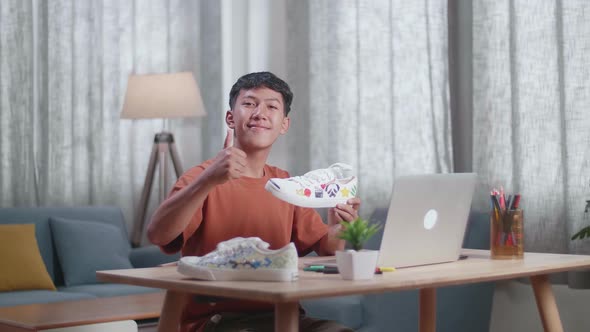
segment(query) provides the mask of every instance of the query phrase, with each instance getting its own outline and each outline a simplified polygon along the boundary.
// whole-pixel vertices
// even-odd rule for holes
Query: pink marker
[[[518,208],[521,196],[520,194],[516,194],[514,197],[514,199],[512,203],[512,209],[516,209]]]

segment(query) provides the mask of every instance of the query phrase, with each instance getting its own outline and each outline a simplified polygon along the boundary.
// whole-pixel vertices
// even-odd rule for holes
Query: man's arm
[[[156,245],[161,246],[167,245],[181,234],[188,225],[196,211],[200,209],[208,194],[215,185],[206,175],[204,170],[196,179],[183,188],[166,199],[158,208],[152,217],[147,229],[147,236],[150,242]]]
[[[340,221],[355,221],[358,217],[358,212],[361,202],[359,198],[352,198],[347,201],[347,204],[339,204],[334,208],[329,209],[328,214],[328,219],[329,231],[324,237],[323,236],[317,244],[315,250],[320,256],[328,256],[335,255],[335,252],[339,250],[343,250],[345,245],[345,241],[338,238],[341,228]]]
[[[196,211],[201,208],[210,191],[216,186],[222,184],[231,179],[239,178],[243,172],[247,163],[245,152],[232,146],[232,132],[228,130],[224,145],[224,149],[218,153],[211,165],[204,170],[200,175],[186,186],[168,198],[158,207],[153,216],[147,230],[147,236],[150,242],[159,246],[165,246],[177,238],[189,224]]]

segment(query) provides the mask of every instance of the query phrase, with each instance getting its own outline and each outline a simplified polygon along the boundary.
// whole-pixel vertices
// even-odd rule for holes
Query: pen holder
[[[523,210],[519,209],[509,210],[501,213],[496,210],[492,211],[490,219],[490,241],[491,259],[519,259],[523,257],[524,251],[523,216]]]

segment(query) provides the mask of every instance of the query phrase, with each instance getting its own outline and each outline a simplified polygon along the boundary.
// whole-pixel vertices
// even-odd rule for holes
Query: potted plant
[[[568,284],[570,288],[579,289],[586,289],[590,288],[590,271],[569,271],[568,274]],[[590,238],[590,226],[586,226],[580,230],[575,234],[571,238],[571,240],[580,240],[586,238]],[[590,200],[586,200],[586,204],[583,217],[585,223],[588,224],[590,223]]]
[[[343,228],[337,237],[346,241],[353,248],[348,250],[336,252],[336,257],[339,273],[343,279],[352,280],[360,280],[373,278],[377,262],[379,252],[376,250],[364,250],[363,245],[369,239],[381,228],[381,225],[371,224],[366,220],[359,217],[355,220],[350,222],[344,221],[340,222]]]
[[[583,228],[577,233],[572,236],[571,240],[582,239],[586,237],[590,237],[590,226],[588,226]],[[587,221],[590,221],[590,200],[586,200],[586,206],[584,212],[584,216]]]

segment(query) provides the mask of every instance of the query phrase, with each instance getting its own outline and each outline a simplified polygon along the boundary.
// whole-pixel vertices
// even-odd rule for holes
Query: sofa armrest
[[[490,217],[489,213],[484,212],[480,211],[475,211],[471,210],[469,217],[469,221],[465,235],[463,244],[463,248],[477,249],[490,250]]]
[[[162,264],[171,262],[176,261],[180,259],[180,253],[169,255],[162,252],[159,247],[152,245],[143,247],[136,248],[132,248],[129,256],[131,263],[135,268],[139,268],[152,267]]]

